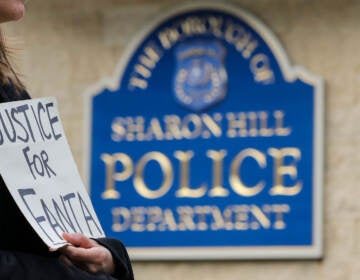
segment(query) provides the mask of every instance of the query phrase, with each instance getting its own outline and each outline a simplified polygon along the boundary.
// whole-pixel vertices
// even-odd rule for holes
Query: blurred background
[[[230,1],[220,0],[215,2],[230,3],[248,11],[267,25],[281,42],[293,65],[301,65],[325,80],[325,126],[324,212],[324,258],[320,260],[228,261],[209,261],[133,262],[136,280],[225,279],[229,280],[254,279],[300,279],[330,279],[352,280],[359,279],[360,267],[357,263],[360,253],[360,189],[358,185],[360,180],[360,126],[357,121],[360,116],[360,57],[359,53],[360,39],[360,1],[352,0],[337,1],[333,0],[244,0]],[[4,31],[16,65],[32,97],[56,96],[59,102],[63,125],[80,172],[84,169],[83,159],[84,127],[84,91],[103,77],[112,76],[117,64],[128,44],[136,34],[158,15],[186,1],[144,0],[29,0],[27,6],[27,15],[23,20],[6,25]]]

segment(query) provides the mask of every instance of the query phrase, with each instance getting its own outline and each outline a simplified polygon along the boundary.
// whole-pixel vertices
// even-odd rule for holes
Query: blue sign
[[[86,155],[89,166],[87,175],[92,200],[106,234],[120,239],[128,246],[133,259],[314,258],[322,256],[321,236],[322,212],[322,121],[323,99],[322,80],[302,68],[291,66],[280,44],[268,28],[251,15],[240,9],[217,4],[203,5],[188,5],[164,15],[136,37],[121,60],[115,75],[92,87],[87,96],[88,144]]]

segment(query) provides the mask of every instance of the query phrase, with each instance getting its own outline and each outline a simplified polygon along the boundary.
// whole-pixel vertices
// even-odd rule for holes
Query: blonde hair
[[[18,75],[12,66],[9,60],[9,50],[6,46],[5,40],[3,34],[0,29],[0,81],[2,85],[11,84],[14,86],[18,93],[24,90],[24,86],[20,79]]]

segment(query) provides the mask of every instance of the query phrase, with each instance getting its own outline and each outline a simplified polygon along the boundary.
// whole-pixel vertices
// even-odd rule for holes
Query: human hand
[[[93,274],[98,273],[105,273],[110,275],[113,274],[115,269],[113,259],[110,251],[106,248],[98,243],[94,240],[88,238],[82,234],[78,233],[63,233],[63,238],[71,244],[60,249],[61,254],[60,259],[62,262],[68,265],[73,265]]]

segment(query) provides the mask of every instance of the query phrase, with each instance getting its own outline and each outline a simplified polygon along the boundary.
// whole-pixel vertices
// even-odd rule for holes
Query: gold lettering
[[[212,115],[206,114],[188,114],[182,117],[175,115],[164,115],[162,119],[152,118],[147,122],[143,116],[131,117],[115,117],[111,125],[111,136],[112,140],[117,142],[126,141],[140,141],[163,140],[195,139],[200,138],[207,139],[211,137],[220,138],[223,133],[222,126],[223,114],[216,113]],[[291,134],[291,127],[285,127],[285,113],[279,109],[271,112],[272,122],[269,121],[269,112],[265,111],[253,112],[255,111],[231,113],[226,113],[226,136],[230,138],[241,137],[254,137],[287,136]],[[268,126],[271,122],[271,127]]]
[[[249,227],[248,223],[249,217],[248,213],[249,211],[249,206],[245,205],[234,205],[232,208],[233,213],[234,211],[235,217],[235,229],[240,230],[247,230]]]
[[[173,182],[173,172],[171,163],[169,159],[163,154],[159,152],[149,152],[144,155],[139,161],[136,167],[134,179],[134,185],[135,189],[139,194],[145,198],[152,199],[156,199],[161,197],[165,195],[170,189]],[[150,161],[154,161],[160,165],[161,171],[163,175],[163,181],[161,185],[157,190],[153,190],[148,187],[145,182],[144,175],[144,171],[147,165]]]
[[[286,204],[265,204],[261,206],[250,204],[241,204],[237,205],[228,205],[223,211],[216,206],[205,205],[191,206],[185,205],[177,207],[175,215],[172,209],[168,208],[163,209],[157,206],[143,207],[133,207],[129,209],[124,207],[116,207],[111,210],[113,221],[112,230],[115,232],[123,232],[129,230],[136,232],[142,232],[146,231],[150,232],[159,231],[202,231],[209,230],[213,231],[222,230],[235,230],[242,231],[249,230],[268,229],[282,230],[286,228],[286,224],[284,218],[285,214],[290,212],[290,207]]]
[[[146,230],[145,225],[144,226],[145,220],[146,208],[142,207],[132,207],[131,210],[132,215],[132,219],[131,230],[137,232],[142,232]]]
[[[125,118],[125,119],[127,127],[126,134],[126,140],[128,141],[141,140],[139,141],[144,140],[144,118],[142,117],[138,117],[134,118],[130,117]]]
[[[225,227],[225,221],[218,207],[211,207],[211,213],[214,221],[211,225],[211,229],[213,230],[217,230],[224,229]],[[233,224],[231,223],[230,223],[231,225]]]
[[[147,88],[148,84],[146,80],[138,77],[132,76],[130,79],[129,85],[130,89],[139,88],[139,89],[143,89],[143,90]]]
[[[267,56],[263,54],[257,54],[251,59],[250,64],[250,68],[254,76],[255,81],[260,82],[264,82],[262,83],[268,84],[274,81],[274,74],[269,65],[269,61]]]
[[[152,69],[155,68],[156,64],[160,59],[160,55],[159,51],[155,48],[150,46],[148,46],[144,48],[144,55],[141,55],[139,58],[140,63],[147,67],[148,69]]]
[[[206,230],[208,229],[207,218],[206,220],[207,215],[211,212],[211,208],[208,206],[196,206],[194,209],[195,214],[196,212],[198,222],[197,225],[197,229],[201,231]]]
[[[258,134],[258,122],[257,113],[253,112],[249,112],[248,114],[249,124],[249,135],[253,137],[257,136]]]
[[[154,135],[156,140],[162,140],[164,137],[164,133],[162,130],[159,120],[156,118],[152,118],[146,132],[145,139],[148,140],[152,140]]]
[[[243,57],[247,59],[248,58],[250,58],[255,50],[258,46],[258,42],[254,40],[254,41],[249,42],[246,46],[245,50],[242,53]]]
[[[276,229],[281,230],[286,228],[286,224],[284,221],[284,213],[288,213],[290,212],[290,208],[289,205],[285,204],[281,204],[283,205],[272,205],[272,210],[275,214],[275,218],[274,227]]]
[[[182,22],[181,23],[181,28],[184,33],[188,36],[202,34],[206,33],[207,30],[206,27],[205,23],[203,19],[198,17],[188,17],[187,19]]]
[[[180,186],[178,190],[176,192],[176,197],[185,197],[198,198],[203,196],[206,192],[206,185],[204,185],[204,184],[199,187],[195,189],[191,189],[190,186],[190,170],[189,165],[190,161],[194,154],[191,150],[186,152],[182,151],[176,151],[174,154],[175,158],[177,158],[180,162]]]
[[[133,171],[133,164],[131,158],[127,155],[123,153],[116,153],[112,155],[104,153],[105,154],[101,154],[101,159],[105,164],[106,169],[106,173],[105,178],[106,178],[105,187],[105,191],[101,194],[102,198],[107,199],[116,199],[121,197],[120,193],[115,188],[115,181],[124,181],[128,179],[131,175]],[[116,163],[121,163],[123,170],[122,172],[115,172],[116,167]]]
[[[248,158],[252,158],[258,163],[259,167],[264,168],[266,167],[266,158],[264,154],[259,151],[255,149],[248,148],[244,150],[237,154],[233,161],[232,160],[230,171],[231,171],[230,178],[230,184],[233,190],[239,195],[249,197],[254,196],[261,192],[265,185],[265,181],[262,181],[257,184],[253,186],[246,186],[242,181],[240,177],[240,167],[242,166],[244,159]]]
[[[144,90],[147,88],[148,84],[147,79],[151,77],[152,73],[152,69],[154,69],[157,63],[160,59],[160,52],[157,47],[149,45],[144,48],[143,53],[139,57],[137,62],[134,67],[134,74],[131,76],[129,84],[129,90],[133,90],[136,88]]]
[[[158,38],[161,44],[164,49],[169,49],[178,41],[180,37],[180,33],[178,29],[174,27],[172,28],[166,28],[161,31],[158,35]]]
[[[195,114],[187,114],[183,120],[182,125],[182,130],[181,130],[184,137],[188,139],[192,139],[196,138],[201,134],[202,124],[201,120],[199,116]]]
[[[255,205],[251,205],[250,210],[250,211],[252,215],[256,220],[255,222],[254,220],[251,224],[252,229],[258,229],[260,224],[263,228],[268,229],[270,228],[271,224],[269,217],[257,206]]]
[[[127,208],[123,207],[116,207],[111,210],[112,214],[113,220],[112,230],[115,232],[121,232],[126,230],[129,228],[131,221],[131,216],[130,212]]]
[[[227,153],[225,150],[216,151],[214,150],[208,150],[207,153],[207,157],[211,158],[213,162],[213,168],[212,172],[213,176],[213,185],[210,191],[209,192],[209,196],[212,197],[225,197],[229,195],[229,191],[223,187],[223,180],[222,176],[223,172],[223,160]]]
[[[194,213],[192,208],[188,206],[181,206],[176,208],[179,215],[179,224],[178,226],[179,230],[184,231],[188,230],[193,231],[196,229],[196,225],[194,221]]]
[[[167,140],[177,139],[181,139],[182,137],[181,128],[181,120],[178,116],[174,115],[166,115],[164,119],[164,121],[166,125],[166,133],[165,135]]]
[[[126,129],[123,124],[124,124],[124,119],[120,117],[116,117],[118,118],[115,118],[111,125],[112,131],[111,137],[113,141],[119,142],[123,140],[126,134]]]
[[[291,128],[284,128],[284,119],[285,113],[282,111],[278,110],[274,112],[274,116],[276,124],[275,131],[276,135],[281,136],[287,136],[291,134]]]
[[[266,137],[273,136],[274,134],[274,130],[269,128],[268,125],[268,113],[264,111],[262,111],[259,113],[260,125],[260,135]]]
[[[163,220],[162,214],[162,210],[160,207],[156,206],[157,207],[151,207],[147,208],[147,213],[148,221],[147,226],[146,226],[148,231],[155,231],[157,226],[155,226]]]
[[[213,118],[206,114],[203,114],[201,117],[204,124],[215,137],[221,137],[222,133],[222,131],[221,124],[217,123],[220,122],[222,118],[221,114],[215,114]]]
[[[144,66],[140,64],[136,64],[135,67],[135,72],[139,74],[143,77],[145,78],[149,78],[151,75],[151,71],[147,68]]]
[[[233,212],[232,209],[234,207],[228,206],[227,206],[223,212],[223,214],[225,225],[225,229],[228,230],[232,230],[234,227],[234,225],[232,221]]]
[[[301,153],[299,149],[295,148],[284,148],[280,149],[270,148],[268,152],[274,159],[274,185],[269,191],[271,195],[275,195],[294,196],[300,193],[302,189],[302,181],[297,181],[294,185],[290,186],[284,186],[284,176],[288,175],[294,182],[297,178],[297,165],[296,165],[299,161],[301,157]],[[284,157],[289,157],[293,160],[291,164],[287,165],[284,164]]]
[[[159,226],[159,230],[161,231],[165,231],[167,228],[171,231],[176,231],[177,229],[177,225],[174,216],[173,212],[169,209],[165,209],[163,212],[164,218],[162,222]]]
[[[225,33],[225,40],[229,43],[235,46],[238,51],[241,52],[249,43],[251,37],[249,33],[245,31],[245,29],[241,26],[230,23],[229,25],[228,23]]]
[[[221,37],[223,36],[222,27],[223,23],[223,19],[219,17],[219,18],[211,16],[208,20],[211,31],[212,29],[212,34],[217,37]]]
[[[246,137],[248,134],[247,129],[246,114],[244,113],[238,113],[237,116],[233,113],[227,113],[226,115],[228,122],[228,129],[227,133],[228,137],[233,138],[238,136],[242,137]]]

